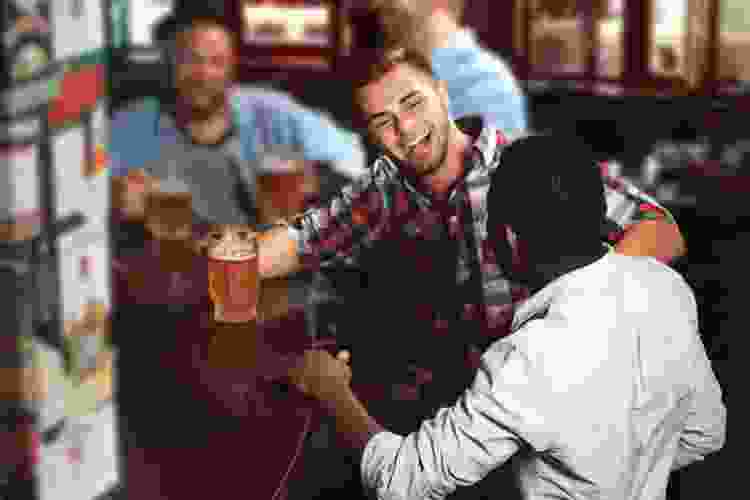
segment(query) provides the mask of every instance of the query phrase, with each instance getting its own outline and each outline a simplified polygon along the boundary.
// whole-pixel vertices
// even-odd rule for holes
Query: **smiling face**
[[[448,113],[448,100],[446,90],[442,82],[437,82],[422,71],[408,64],[402,63],[396,65],[377,80],[369,83],[358,90],[357,99],[366,123],[368,135],[373,142],[418,177],[436,172],[445,162],[451,130],[451,123]]]

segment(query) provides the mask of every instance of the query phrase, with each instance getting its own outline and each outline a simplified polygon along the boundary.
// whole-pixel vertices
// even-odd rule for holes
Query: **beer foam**
[[[255,257],[256,253],[253,236],[254,232],[247,228],[240,226],[228,226],[219,231],[212,232],[208,236],[208,246],[207,253],[209,257],[220,260],[233,261],[243,261]]]
[[[305,167],[304,162],[301,156],[288,154],[283,155],[271,153],[266,153],[261,159],[259,169],[261,174],[289,174],[303,171]]]

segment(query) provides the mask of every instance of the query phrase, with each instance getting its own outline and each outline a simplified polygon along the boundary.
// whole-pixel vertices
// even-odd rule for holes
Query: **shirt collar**
[[[481,128],[481,131],[475,140],[472,147],[473,151],[479,153],[482,164],[477,166],[474,162],[474,167],[480,166],[486,168],[490,167],[497,153],[501,137],[497,128],[490,125],[486,125]]]
[[[528,321],[531,317],[549,307],[555,302],[566,295],[570,288],[571,281],[576,281],[580,279],[585,279],[586,270],[594,266],[598,267],[605,264],[611,260],[612,250],[603,257],[586,266],[574,270],[566,274],[547,284],[547,285],[518,306],[515,312],[512,324],[511,331],[515,331],[518,327]]]

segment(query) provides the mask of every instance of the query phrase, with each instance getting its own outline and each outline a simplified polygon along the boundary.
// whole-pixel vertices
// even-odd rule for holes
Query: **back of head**
[[[506,147],[502,154],[499,166],[493,176],[488,198],[490,231],[504,225],[510,226],[535,255],[569,255],[573,252],[601,248],[601,229],[607,212],[600,171],[595,155],[587,145],[577,138],[563,135],[531,135],[517,140]]]

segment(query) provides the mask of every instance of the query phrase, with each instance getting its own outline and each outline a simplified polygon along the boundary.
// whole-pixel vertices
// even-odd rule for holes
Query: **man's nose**
[[[417,120],[413,116],[407,115],[403,115],[399,117],[398,124],[400,134],[405,141],[411,140],[417,124]]]

